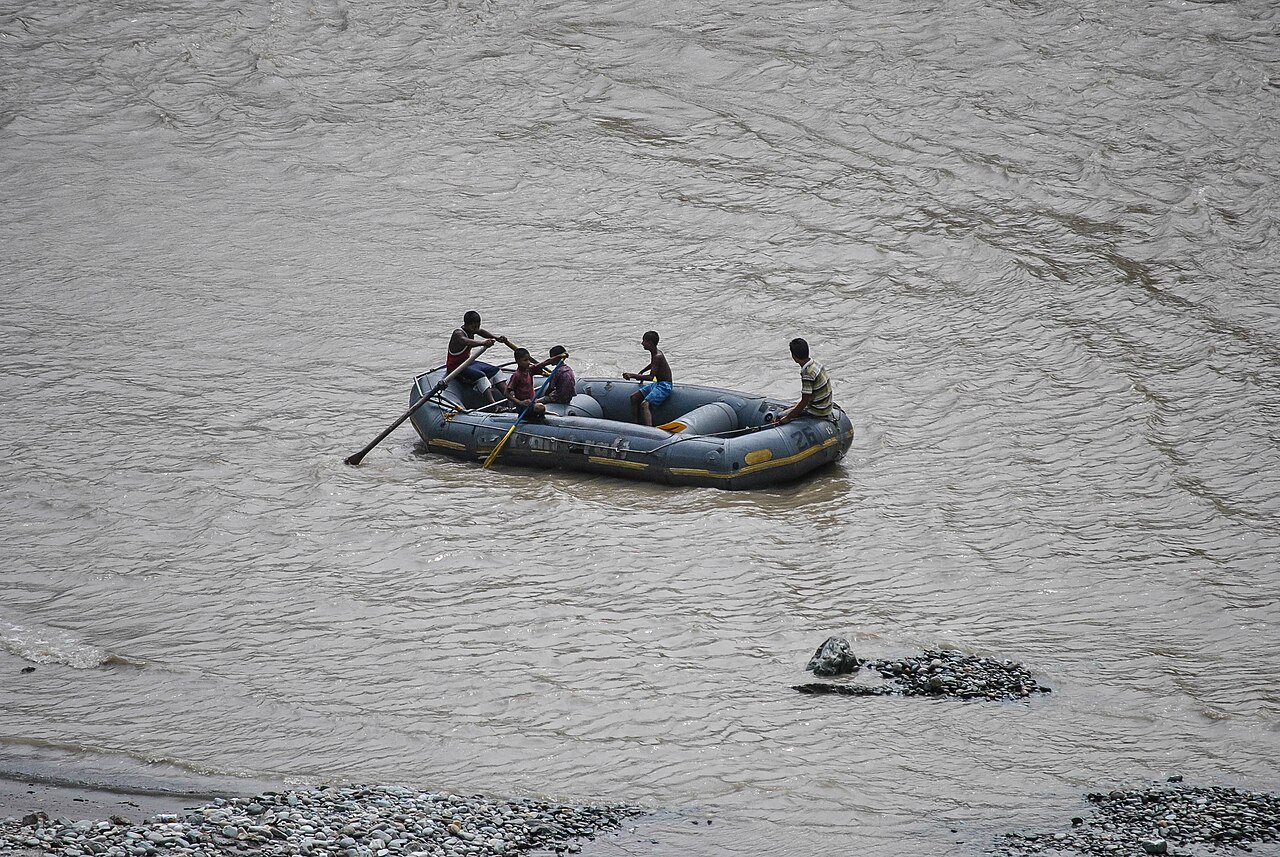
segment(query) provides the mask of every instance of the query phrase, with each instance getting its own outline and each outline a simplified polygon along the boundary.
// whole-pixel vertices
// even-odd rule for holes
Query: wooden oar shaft
[[[358,466],[366,455],[414,413],[433,395],[446,387],[451,380],[471,365],[490,346],[486,345],[473,351],[462,364],[448,374],[433,388],[431,392],[424,395],[393,423],[363,449],[345,459],[345,463],[352,466]]]

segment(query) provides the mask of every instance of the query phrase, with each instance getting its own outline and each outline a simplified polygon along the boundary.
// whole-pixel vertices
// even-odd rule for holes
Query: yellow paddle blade
[[[493,449],[483,464],[482,469],[488,469],[494,461],[509,438],[514,432],[516,428],[515,423],[512,426]]]

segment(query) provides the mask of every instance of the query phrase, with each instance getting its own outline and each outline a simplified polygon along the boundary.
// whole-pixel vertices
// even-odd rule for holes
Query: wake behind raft
[[[518,422],[518,413],[493,411],[470,385],[446,378],[444,366],[417,377],[409,394],[412,423],[429,451],[470,459],[486,459],[516,425],[500,451],[497,461],[538,467],[569,469],[675,485],[709,487],[734,490],[761,488],[793,482],[842,458],[852,443],[853,429],[849,418],[837,405],[830,419],[801,417],[779,426],[774,423],[793,403],[715,387],[677,384],[669,399],[652,411],[656,428],[632,423],[630,397],[640,386],[639,382],[602,378],[578,378],[574,397],[569,405],[550,405],[544,420]]]

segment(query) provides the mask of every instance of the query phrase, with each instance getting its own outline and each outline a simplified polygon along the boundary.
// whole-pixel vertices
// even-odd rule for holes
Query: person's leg
[[[500,371],[498,367],[485,363],[478,363],[480,370],[489,378],[500,395],[505,397],[506,393],[506,382],[494,380]]]
[[[505,396],[505,386],[500,383],[494,383],[493,379],[498,375],[499,371],[497,367],[482,361],[475,361],[468,368],[468,372],[473,371],[477,374],[479,383],[476,384],[476,389],[483,393],[490,405],[496,401],[493,391],[495,387],[500,395]]]
[[[652,408],[660,405],[669,397],[671,390],[669,385],[662,382],[652,382],[640,390],[644,397],[641,405],[644,425],[653,426]]]
[[[488,364],[474,362],[458,373],[456,380],[461,383],[470,385],[477,392],[484,396],[490,405],[495,401],[489,377],[481,368]]]
[[[642,391],[637,391],[630,396],[632,415],[632,421],[638,424],[641,420],[641,405],[644,395]]]
[[[646,399],[640,402],[640,419],[637,421],[646,426],[652,427],[653,423],[651,411],[649,403]]]

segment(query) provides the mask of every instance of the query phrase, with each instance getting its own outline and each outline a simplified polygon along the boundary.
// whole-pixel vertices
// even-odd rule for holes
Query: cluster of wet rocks
[[[581,850],[580,841],[621,825],[628,818],[645,813],[641,808],[627,805],[559,805],[530,800],[499,800],[420,791],[397,787],[322,787],[314,789],[262,794],[252,798],[219,798],[184,815],[159,815],[139,824],[114,815],[110,821],[49,820],[42,812],[0,822],[0,854],[24,847],[67,857],[222,857],[229,855],[284,855],[306,857],[491,857],[523,854],[536,849],[571,854]]]
[[[793,686],[798,692],[810,694],[835,694],[859,696],[879,696],[888,695],[945,697],[961,699],[1008,700],[1024,699],[1036,693],[1050,693],[1050,688],[1040,685],[1025,666],[1013,661],[967,655],[951,649],[927,649],[919,656],[874,660],[858,659],[845,638],[830,637],[818,648],[806,668],[819,677],[858,673],[864,669],[877,673],[883,682],[876,685],[816,683]]]
[[[1073,817],[1071,831],[1007,834],[995,852],[1004,857],[1025,857],[1047,853],[1072,853],[1105,857],[1124,857],[1128,855],[1180,855],[1227,848],[1248,851],[1257,843],[1280,843],[1280,796],[1219,786],[1200,787],[1165,785],[1147,788],[1085,795],[1098,808],[1089,819]],[[1168,782],[1179,783],[1182,777],[1174,775]],[[1177,849],[1194,848],[1195,852]]]

